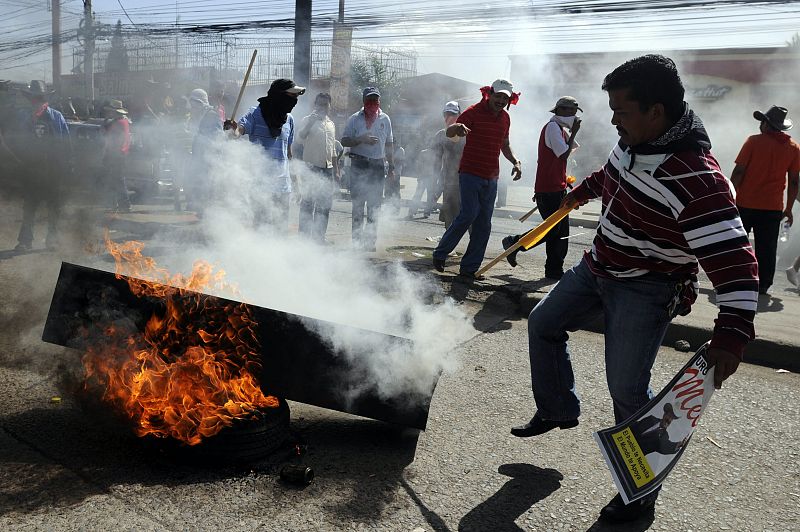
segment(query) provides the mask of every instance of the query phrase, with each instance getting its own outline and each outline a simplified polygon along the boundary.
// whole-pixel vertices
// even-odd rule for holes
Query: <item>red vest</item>
[[[559,192],[565,190],[567,185],[566,180],[566,176],[567,160],[559,158],[555,154],[545,143],[545,131],[549,124],[549,121],[541,130],[538,146],[538,159],[536,177],[534,188],[534,193],[555,192]],[[561,126],[558,126],[566,142],[568,139],[567,134]]]

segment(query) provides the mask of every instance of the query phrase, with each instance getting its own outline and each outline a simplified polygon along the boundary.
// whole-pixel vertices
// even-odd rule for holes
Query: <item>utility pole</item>
[[[344,23],[344,14],[345,0],[339,0],[338,23]]]
[[[61,96],[61,48],[60,35],[61,31],[60,26],[60,0],[52,0],[51,10],[52,12],[52,78],[55,91]]]
[[[294,60],[293,77],[296,84],[304,87],[308,87],[310,81],[311,69],[311,30],[312,0],[296,0],[295,25]]]
[[[93,101],[95,96],[94,77],[94,63],[95,41],[92,7],[92,0],[83,0],[84,4],[84,63],[85,85],[85,96],[89,104]]]

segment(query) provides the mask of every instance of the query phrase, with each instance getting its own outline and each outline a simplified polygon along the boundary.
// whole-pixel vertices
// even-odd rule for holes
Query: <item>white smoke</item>
[[[452,354],[456,346],[470,335],[472,328],[465,314],[449,299],[431,305],[440,290],[431,280],[410,272],[397,263],[377,268],[364,256],[353,251],[349,247],[321,246],[299,235],[287,235],[266,226],[255,228],[251,225],[254,205],[269,201],[260,185],[270,178],[270,168],[275,168],[262,149],[242,139],[237,141],[221,140],[208,161],[218,194],[217,203],[208,209],[202,223],[205,239],[204,246],[189,248],[170,261],[182,268],[195,258],[205,258],[226,271],[226,279],[238,285],[243,300],[257,305],[332,323],[332,327],[318,326],[317,332],[369,376],[361,390],[350,390],[351,395],[372,389],[384,397],[428,393],[440,373],[456,364]],[[299,163],[295,169],[306,182],[316,178]],[[407,338],[409,342],[392,342],[383,334]],[[374,331],[384,335],[361,334],[359,330]],[[382,223],[389,223],[388,217],[382,217]]]

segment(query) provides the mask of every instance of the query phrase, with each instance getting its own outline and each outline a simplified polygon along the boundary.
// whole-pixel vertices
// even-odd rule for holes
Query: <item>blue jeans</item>
[[[468,247],[459,265],[462,272],[473,273],[480,269],[491,232],[491,222],[497,190],[497,180],[488,180],[469,173],[460,173],[459,178],[461,207],[459,213],[445,232],[433,253],[434,258],[443,260],[453,251],[469,228],[472,227]]]
[[[583,260],[568,271],[532,311],[528,319],[529,347],[533,393],[540,418],[559,421],[576,419],[580,413],[580,402],[576,391],[574,375],[567,346],[568,332],[577,330],[600,314],[604,315],[606,377],[614,408],[615,420],[619,422],[628,418],[648,402],[653,395],[649,385],[652,367],[658,350],[671,319],[668,308],[676,292],[676,284],[667,280],[646,278],[618,280],[595,276]]]

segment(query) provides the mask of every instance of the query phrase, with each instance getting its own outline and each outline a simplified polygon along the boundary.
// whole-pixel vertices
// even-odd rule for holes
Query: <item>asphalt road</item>
[[[526,322],[520,304],[499,291],[481,292],[445,277],[441,285],[474,320],[475,332],[455,353],[459,366],[441,376],[432,404],[427,431],[420,433],[299,404],[292,404],[292,427],[310,443],[304,462],[316,470],[316,480],[303,491],[279,483],[277,459],[249,468],[208,468],[179,463],[144,449],[139,440],[82,410],[64,391],[65,376],[75,367],[78,353],[41,343],[38,339],[61,255],[76,261],[87,251],[73,249],[55,253],[42,252],[0,259],[4,297],[0,311],[0,527],[5,530],[488,530],[606,530],[596,522],[598,511],[616,492],[590,433],[612,423],[611,407],[602,370],[602,336],[581,331],[572,337],[573,360],[584,405],[580,427],[526,440],[511,437],[508,428],[527,420],[533,412],[526,347]],[[679,466],[673,471],[658,502],[655,520],[622,527],[618,530],[797,530],[800,520],[800,375],[745,364],[714,398]],[[383,245],[418,269],[425,261],[424,237],[441,235],[441,225],[426,221],[399,223],[385,233]],[[664,384],[686,362],[688,354],[662,348],[652,377],[655,388]],[[348,218],[338,204],[328,236],[340,246],[349,234]],[[143,235],[157,254],[169,255],[173,234]],[[519,222],[496,220],[491,245],[498,246],[503,234],[514,232]],[[539,261],[523,256],[513,275],[536,277]],[[590,237],[575,237],[569,253],[576,261]],[[2,236],[10,243],[16,220],[4,218]]]

